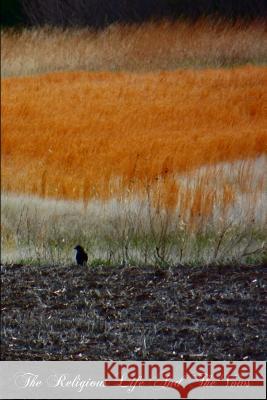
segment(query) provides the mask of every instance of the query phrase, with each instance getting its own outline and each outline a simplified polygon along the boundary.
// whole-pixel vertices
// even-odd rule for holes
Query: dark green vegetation
[[[168,269],[106,266],[90,267],[65,266],[43,267],[13,265],[2,267],[2,360],[146,360],[176,360],[185,359],[240,360],[245,359],[262,360],[266,359],[266,339],[264,331],[266,305],[264,267],[227,266],[223,267],[214,266],[189,268],[175,267]]]
[[[267,16],[267,5],[265,0],[123,0],[23,0],[1,0],[2,22],[3,25],[14,25],[20,22],[36,26],[47,24],[55,26],[90,26],[96,28],[101,28],[115,22],[124,23],[137,22],[141,22],[152,19],[169,18],[173,19],[182,18],[195,20],[201,17],[214,16],[229,20],[263,18]]]

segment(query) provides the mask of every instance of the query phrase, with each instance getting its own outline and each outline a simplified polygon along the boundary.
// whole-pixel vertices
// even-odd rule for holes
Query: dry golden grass
[[[267,35],[266,26],[261,22],[254,22],[250,23],[238,22],[233,25],[226,22],[207,20],[203,19],[194,24],[180,21],[173,23],[168,22],[148,23],[126,26],[114,25],[98,33],[85,29],[72,29],[64,30],[48,28],[44,28],[15,32],[8,30],[2,32],[1,39],[2,44],[1,59],[2,76],[27,75],[46,72],[67,70],[114,71],[140,71],[171,70],[181,67],[217,67],[249,63],[260,64],[267,64]]]
[[[221,162],[255,158],[267,151],[267,123],[266,119],[267,67],[248,67],[229,70],[180,71],[145,74],[107,73],[56,73],[36,77],[4,79],[2,83],[2,189],[8,192],[27,193],[48,197],[71,199],[83,199],[85,203],[91,198],[107,199],[113,197],[143,194],[150,196],[151,203],[155,208],[165,206],[172,209],[179,203],[182,214],[190,212],[192,222],[199,216],[209,216],[215,204],[233,204],[238,192],[263,191],[264,181],[262,176],[253,189],[253,176],[248,168],[240,167],[232,181],[231,176],[221,180],[220,193],[212,187],[212,181],[219,177],[217,169],[200,176],[193,187],[183,187],[176,178],[180,174],[186,174],[204,165],[214,165]]]

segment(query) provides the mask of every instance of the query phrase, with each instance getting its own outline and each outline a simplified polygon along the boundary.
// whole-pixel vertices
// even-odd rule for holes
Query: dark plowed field
[[[2,283],[2,337],[1,354],[2,360],[174,360],[188,359],[239,360],[245,359],[264,360],[267,356],[265,331],[266,315],[266,277],[264,273],[264,266],[252,267],[231,266],[219,267],[179,267],[167,269],[128,267],[85,267],[70,266],[44,267],[15,265],[2,267],[1,279]]]

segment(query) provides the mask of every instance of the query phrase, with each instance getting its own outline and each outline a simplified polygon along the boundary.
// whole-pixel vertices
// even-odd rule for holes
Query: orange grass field
[[[115,191],[128,188],[146,188],[158,181],[164,182],[168,188],[167,201],[172,204],[172,193],[177,194],[178,189],[173,178],[178,173],[184,174],[204,165],[212,165],[223,162],[254,158],[267,151],[267,67],[246,66],[234,69],[193,71],[185,70],[144,74],[68,72],[21,78],[7,78],[2,80],[2,189],[7,192],[36,194],[45,197],[72,199],[87,199],[98,196],[105,198],[116,195]],[[225,187],[225,196],[232,197],[231,188]],[[120,178],[121,186],[116,178]]]

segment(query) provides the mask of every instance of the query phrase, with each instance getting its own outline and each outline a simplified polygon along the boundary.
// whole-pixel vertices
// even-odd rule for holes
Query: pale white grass
[[[230,24],[225,21],[213,21],[204,19],[194,24],[188,22],[180,21],[174,23],[166,22],[135,24],[127,26],[119,25],[111,25],[106,29],[97,33],[86,29],[76,29],[42,28],[26,29],[16,32],[9,30],[2,31],[1,38],[1,69],[3,77],[27,75],[58,71],[76,71],[80,70],[97,71],[138,71],[142,72],[160,70],[172,70],[178,68],[185,68],[220,67],[250,63],[255,64],[267,64],[267,34],[265,25],[259,22]]]
[[[217,188],[217,200],[209,216],[200,216],[193,227],[189,217],[191,204],[188,204],[188,212],[181,216],[179,198],[175,210],[156,209],[148,197],[137,197],[133,194],[104,201],[93,199],[86,204],[82,201],[70,201],[39,198],[32,196],[3,193],[1,201],[2,250],[1,255],[3,263],[18,262],[32,262],[60,264],[73,262],[73,246],[80,243],[88,250],[90,262],[127,263],[149,264],[147,263],[178,264],[244,262],[262,260],[265,256],[267,209],[266,181],[262,183],[266,169],[266,157],[262,156],[255,160],[239,161],[232,163],[219,164],[211,167],[205,166],[185,176],[176,177],[182,188],[195,188],[207,175],[211,179],[207,182],[206,189]],[[236,193],[234,201],[225,208],[220,191],[221,182],[228,179]],[[247,187],[238,184],[242,170],[247,180]],[[260,189],[257,182],[261,182]]]
[[[216,190],[217,196],[219,200],[211,215],[211,222],[215,227],[221,216],[223,191],[222,183],[228,184],[235,195],[235,201],[226,210],[224,216],[226,220],[234,220],[236,223],[245,224],[249,218],[254,220],[257,225],[262,227],[266,224],[267,212],[267,156],[263,154],[255,159],[238,160],[234,162],[222,162],[215,165],[205,165],[184,175],[177,175],[177,181],[183,189],[188,187],[193,189],[198,187],[199,183],[202,183],[204,178],[206,192],[212,189]]]

